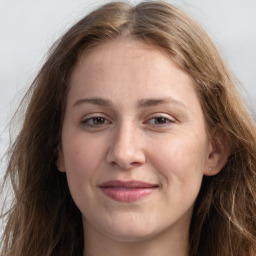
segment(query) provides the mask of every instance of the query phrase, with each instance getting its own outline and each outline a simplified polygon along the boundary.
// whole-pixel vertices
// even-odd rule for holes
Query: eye
[[[170,117],[168,117],[160,115],[155,115],[157,116],[154,116],[147,120],[145,123],[147,123],[151,125],[158,126],[167,126],[175,122],[175,120]]]
[[[155,117],[149,120],[149,123],[155,124],[159,124],[162,125],[160,124],[165,124],[170,122],[171,121],[166,118],[162,117]]]
[[[106,124],[110,124],[110,121],[109,121],[105,118],[101,116],[95,116],[87,118],[82,121],[82,124],[86,126],[93,127],[101,126]]]

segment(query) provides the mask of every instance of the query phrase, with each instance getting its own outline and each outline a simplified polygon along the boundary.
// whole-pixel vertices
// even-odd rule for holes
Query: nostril
[[[140,154],[142,155],[140,157],[137,153],[137,155],[131,156],[121,157],[117,155],[108,156],[107,162],[112,166],[116,166],[122,169],[130,169],[135,167],[140,166],[145,163],[145,159],[144,154]]]
[[[142,165],[138,162],[132,162],[130,163],[126,161],[121,161],[115,162],[117,161],[113,161],[109,163],[111,164],[109,165],[120,167],[118,168],[124,169],[128,169],[126,170]]]

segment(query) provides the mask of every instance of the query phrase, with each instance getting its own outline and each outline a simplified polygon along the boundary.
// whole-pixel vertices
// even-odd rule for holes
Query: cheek
[[[89,170],[94,170],[100,164],[100,160],[102,157],[102,151],[104,150],[102,146],[102,142],[100,141],[94,140],[87,136],[79,136],[75,137],[69,139],[65,141],[69,142],[64,145],[64,153],[65,165],[68,173],[69,172],[77,172],[77,174],[82,173],[87,173],[91,171]]]
[[[96,170],[98,169],[101,163],[102,155],[97,144],[95,143],[91,143],[88,140],[79,138],[80,139],[73,138],[73,140],[70,139],[68,145],[64,149],[64,157],[65,161],[66,173],[70,191],[75,200],[81,194],[91,193],[87,190],[90,188],[89,184],[94,184],[95,174],[97,174]],[[86,141],[86,143],[83,142]]]
[[[193,206],[201,187],[203,175],[203,171],[205,160],[205,140],[200,140],[191,136],[185,136],[183,132],[183,136],[169,136],[160,143],[155,141],[152,146],[153,150],[151,152],[151,163],[160,175],[160,180],[162,187],[161,202],[158,206],[158,211],[161,212],[162,217],[168,219],[169,217],[169,213],[172,213],[178,218],[187,212],[192,213]]]
[[[159,144],[159,142],[153,146],[155,153],[157,150],[158,154],[152,154],[153,163],[156,167],[162,174],[167,180],[172,179],[180,181],[178,182],[190,183],[193,179],[201,180],[203,173],[205,163],[206,159],[206,145],[205,140],[199,140],[197,136],[170,136],[170,138],[166,138],[163,143]]]

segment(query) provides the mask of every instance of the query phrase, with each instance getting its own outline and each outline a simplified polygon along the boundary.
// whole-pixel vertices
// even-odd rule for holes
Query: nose
[[[122,169],[128,170],[141,165],[145,163],[146,159],[144,149],[143,137],[138,128],[132,126],[132,125],[127,124],[121,126],[114,132],[112,141],[111,141],[109,149],[107,153],[106,161],[113,166],[117,166]]]

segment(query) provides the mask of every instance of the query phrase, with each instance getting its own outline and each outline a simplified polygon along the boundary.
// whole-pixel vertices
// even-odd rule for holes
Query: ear
[[[205,170],[204,171],[204,175],[208,176],[212,176],[218,174],[222,169],[225,165],[228,159],[230,152],[230,144],[228,139],[226,135],[214,127],[210,133],[210,139],[208,157]]]
[[[65,168],[65,164],[63,151],[61,146],[59,144],[57,151],[57,159],[55,165],[56,163],[56,166],[60,172],[64,172],[66,171]]]

